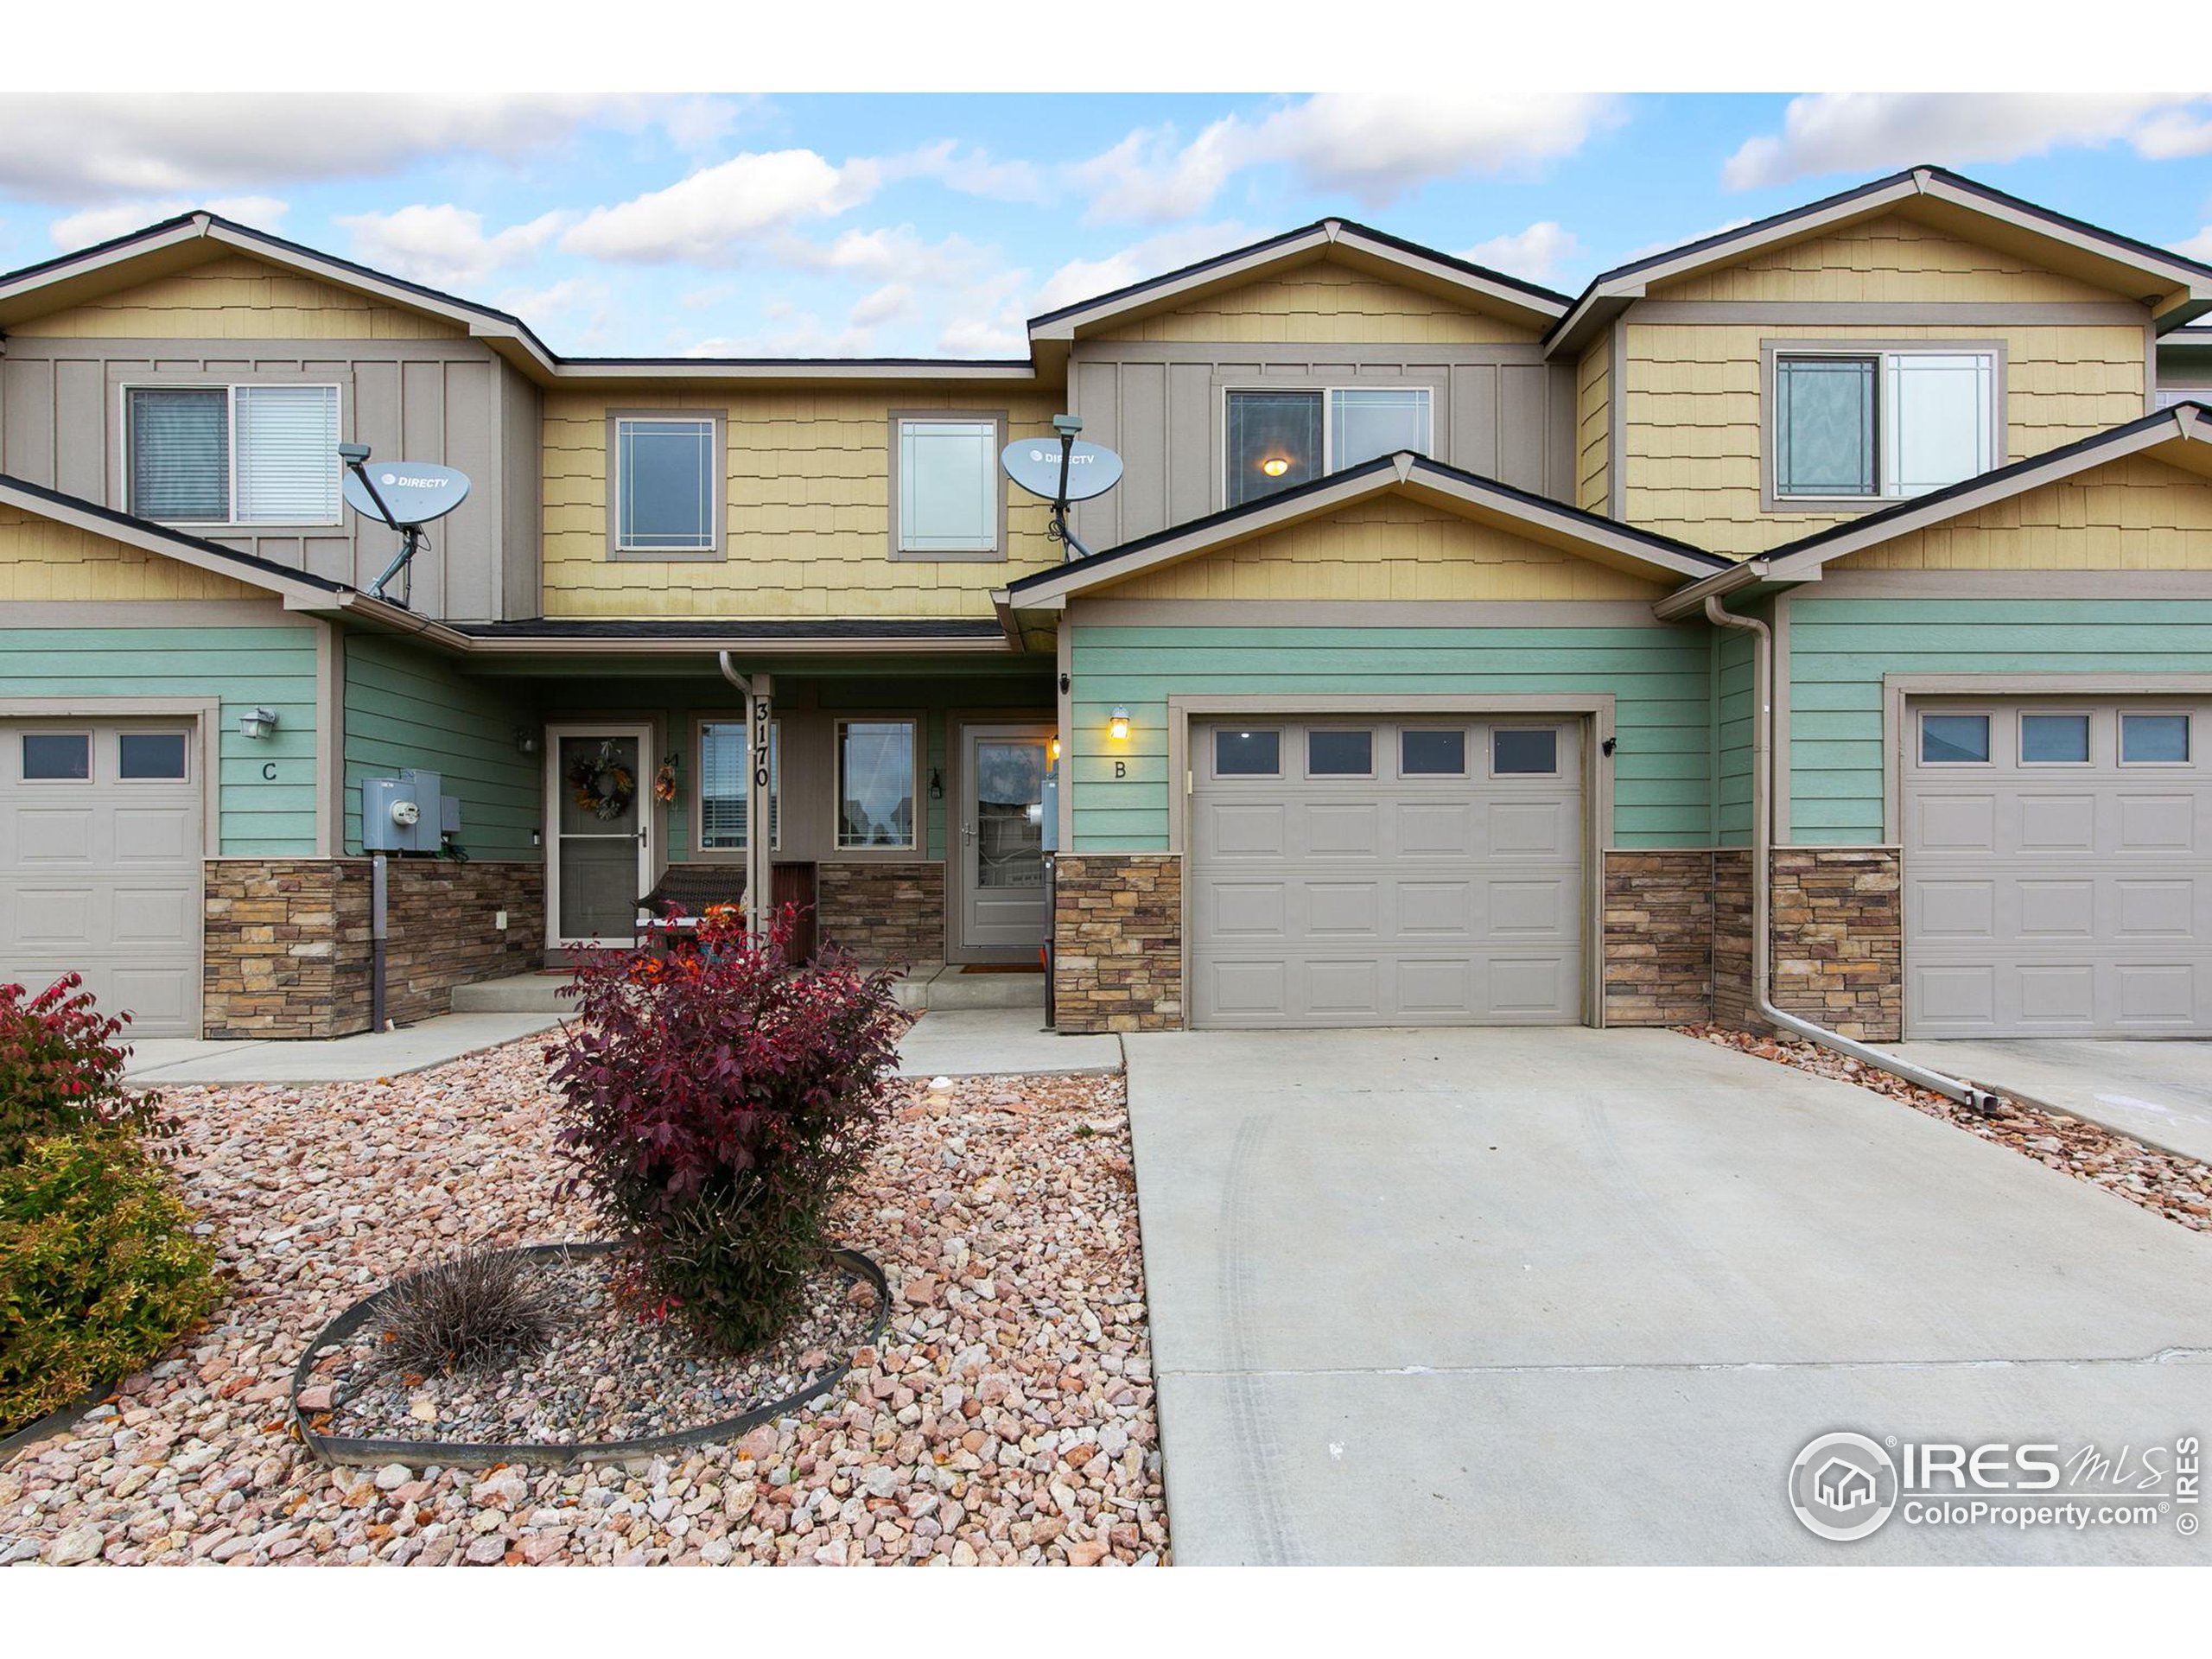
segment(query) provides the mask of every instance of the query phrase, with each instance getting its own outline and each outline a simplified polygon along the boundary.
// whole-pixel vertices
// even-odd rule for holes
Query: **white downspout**
[[[1705,616],[1716,626],[1753,635],[1753,721],[1751,918],[1752,1002],[1758,1014],[1783,1030],[1895,1075],[1986,1114],[1993,1109],[1995,1097],[1971,1084],[1955,1079],[1777,1008],[1771,1000],[1771,898],[1772,820],[1776,753],[1772,737],[1773,658],[1771,630],[1763,620],[1732,613],[1716,594],[1703,598]]]

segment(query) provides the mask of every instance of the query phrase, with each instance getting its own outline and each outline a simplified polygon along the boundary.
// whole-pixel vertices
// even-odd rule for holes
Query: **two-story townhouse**
[[[365,1027],[370,995],[360,784],[409,766],[442,773],[468,859],[401,859],[391,868],[390,1012],[416,1018],[469,980],[533,971],[570,941],[628,937],[639,898],[679,865],[741,884],[749,847],[745,684],[774,684],[768,842],[774,892],[812,904],[821,937],[925,963],[1021,966],[1050,939],[1062,1028],[1442,1023],[1655,1023],[1749,1014],[1766,962],[1779,1005],[1858,1034],[2212,1033],[2212,505],[2196,391],[2212,397],[2212,269],[1925,168],[1611,271],[1572,298],[1335,219],[1032,321],[1029,356],[1014,362],[562,359],[513,318],[199,213],[0,279],[0,966],[24,979],[76,967],[149,1031],[324,1035]],[[396,540],[340,502],[336,444],[462,467],[476,483],[391,600],[369,593]],[[1121,486],[1075,510],[1076,558],[995,460],[1066,410],[1126,462]]]

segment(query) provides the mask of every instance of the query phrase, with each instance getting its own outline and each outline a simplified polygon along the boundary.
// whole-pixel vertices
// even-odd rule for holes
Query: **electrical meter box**
[[[1040,798],[1041,812],[1041,850],[1047,854],[1058,852],[1058,823],[1059,762],[1054,761],[1048,766],[1042,780]]]
[[[365,779],[361,785],[364,851],[437,854],[448,836],[458,836],[461,826],[457,800],[442,792],[442,774],[409,768],[391,778]]]

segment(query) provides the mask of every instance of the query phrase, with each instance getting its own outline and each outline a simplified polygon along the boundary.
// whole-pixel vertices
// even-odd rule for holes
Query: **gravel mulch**
[[[22,1449],[0,1465],[0,1562],[398,1562],[1147,1563],[1168,1552],[1123,1082],[1119,1077],[965,1079],[941,1091],[905,1084],[872,1179],[836,1230],[886,1268],[894,1290],[890,1329],[830,1395],[732,1444],[615,1463],[467,1471],[396,1463],[378,1470],[322,1465],[290,1437],[287,1397],[291,1364],[322,1324],[374,1287],[469,1243],[523,1243],[590,1236],[591,1216],[554,1193],[559,1173],[539,1044],[530,1040],[417,1075],[365,1084],[176,1090],[167,1097],[185,1122],[181,1178],[216,1236],[230,1294],[210,1323],[67,1434]]]
[[[1995,1113],[1987,1116],[1891,1073],[1806,1041],[1765,1036],[1726,1027],[1700,1024],[1676,1028],[1688,1035],[1879,1093],[2107,1191],[2191,1230],[2212,1232],[2212,1166],[2158,1148],[2094,1122],[2000,1095]]]
[[[616,1260],[595,1253],[530,1259],[519,1270],[552,1314],[543,1347],[445,1376],[412,1373],[391,1360],[382,1322],[373,1317],[318,1361],[300,1402],[317,1432],[346,1438],[459,1443],[567,1445],[638,1440],[705,1427],[791,1396],[855,1352],[868,1337],[878,1298],[873,1284],[827,1265],[807,1279],[800,1314],[766,1348],[732,1357],[702,1352],[677,1324],[643,1319],[618,1294]]]

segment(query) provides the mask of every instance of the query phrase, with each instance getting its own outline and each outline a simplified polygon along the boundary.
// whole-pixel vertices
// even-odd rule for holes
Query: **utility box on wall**
[[[365,852],[438,854],[448,836],[458,836],[461,826],[457,800],[442,792],[442,773],[407,768],[393,778],[365,779],[361,785],[362,837]]]

